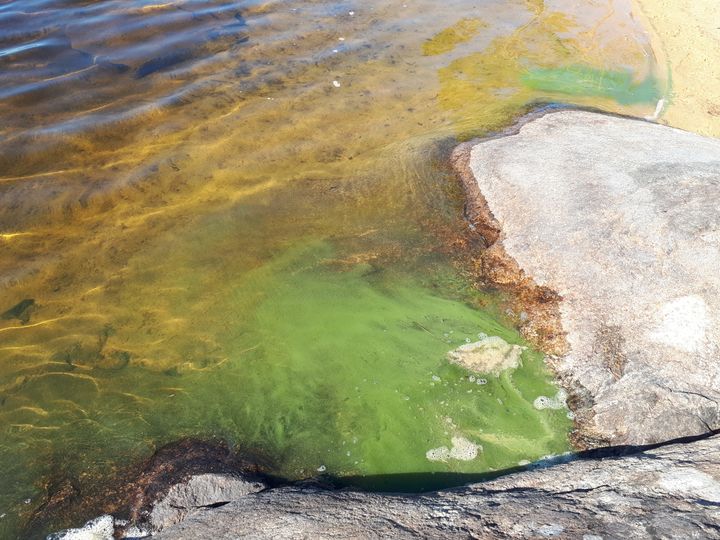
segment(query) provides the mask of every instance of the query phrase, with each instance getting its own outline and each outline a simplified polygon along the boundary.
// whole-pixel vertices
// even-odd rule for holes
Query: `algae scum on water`
[[[8,476],[22,484],[40,471],[48,477],[68,476],[79,489],[96,489],[94,483],[111,477],[127,456],[144,455],[143,448],[179,437],[221,437],[233,446],[266,456],[273,473],[292,480],[328,474],[348,484],[371,489],[424,490],[463,483],[484,473],[512,468],[528,461],[568,451],[567,433],[571,425],[564,403],[552,409],[533,404],[557,393],[539,352],[529,349],[516,331],[500,323],[495,297],[473,291],[442,257],[432,256],[411,273],[398,266],[345,261],[328,241],[306,241],[225,283],[208,316],[193,321],[201,330],[220,317],[226,324],[214,344],[186,354],[197,361],[165,369],[146,367],[129,353],[121,354],[111,345],[118,336],[108,328],[86,346],[77,345],[61,355],[40,376],[28,377],[8,392],[4,405],[14,412],[12,433],[4,439],[4,460]],[[491,343],[490,354],[508,356],[508,366],[491,357],[488,372],[469,370],[452,362],[451,352],[473,343]]]
[[[226,419],[242,426],[245,440],[271,446],[273,455],[284,457],[282,467],[290,477],[300,477],[320,471],[338,476],[413,473],[436,471],[473,472],[497,470],[514,466],[520,461],[566,450],[566,431],[569,425],[564,412],[537,411],[532,404],[539,395],[554,393],[539,353],[525,350],[521,367],[496,373],[477,374],[448,363],[447,352],[491,334],[513,344],[521,341],[518,333],[497,323],[496,318],[455,299],[445,298],[404,276],[364,263],[340,270],[327,267],[333,257],[331,248],[323,242],[291,250],[248,279],[247,283],[232,295],[241,307],[251,290],[264,290],[249,324],[228,332],[226,347],[231,360],[220,372],[216,384],[233,380],[237,390],[226,387],[218,394],[238,405]],[[483,449],[471,459],[428,460],[426,454],[430,449],[447,445],[460,436]]]

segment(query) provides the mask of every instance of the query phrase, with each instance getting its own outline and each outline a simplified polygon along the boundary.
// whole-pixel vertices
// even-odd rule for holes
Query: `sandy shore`
[[[633,0],[636,14],[649,28],[654,50],[660,62],[667,62],[672,80],[670,100],[661,118],[663,123],[705,135],[720,136],[720,4],[715,0]]]

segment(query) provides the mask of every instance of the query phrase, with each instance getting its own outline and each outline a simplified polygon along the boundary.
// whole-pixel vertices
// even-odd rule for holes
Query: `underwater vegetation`
[[[440,32],[427,41],[423,45],[423,54],[430,56],[446,53],[451,51],[458,45],[472,39],[482,28],[488,25],[480,19],[476,18],[463,18],[452,26]]]

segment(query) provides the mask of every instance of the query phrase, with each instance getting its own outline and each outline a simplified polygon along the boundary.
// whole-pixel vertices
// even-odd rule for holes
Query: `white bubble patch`
[[[438,448],[431,449],[426,452],[426,458],[430,461],[438,461],[445,462],[451,459],[463,461],[470,461],[476,458],[478,453],[482,451],[482,446],[474,443],[463,437],[458,436],[451,439],[452,447],[442,446]]]
[[[558,410],[566,407],[567,392],[561,388],[554,397],[540,396],[535,399],[533,403],[534,408],[539,410],[550,409]]]
[[[110,515],[104,515],[87,522],[83,527],[65,530],[48,536],[54,540],[114,540],[114,518]]]
[[[505,370],[517,368],[521,362],[521,356],[526,347],[510,344],[498,336],[485,336],[475,342],[463,345],[448,353],[449,361],[477,373],[490,373],[496,375]]]

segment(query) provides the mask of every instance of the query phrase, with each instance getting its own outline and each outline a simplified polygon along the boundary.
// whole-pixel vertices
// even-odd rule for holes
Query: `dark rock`
[[[14,319],[19,320],[22,324],[26,324],[29,321],[32,308],[35,304],[34,299],[24,299],[17,304],[1,314],[0,313],[0,318],[6,320],[10,320]]]
[[[162,56],[160,56],[149,60],[138,67],[135,73],[135,78],[137,79],[146,77],[157,72],[163,71],[187,61],[193,58],[193,51],[190,49],[181,49]]]

